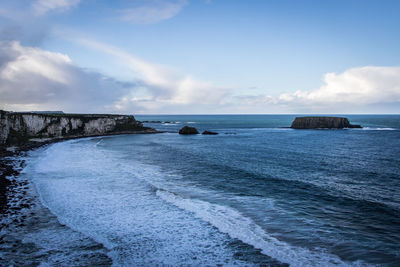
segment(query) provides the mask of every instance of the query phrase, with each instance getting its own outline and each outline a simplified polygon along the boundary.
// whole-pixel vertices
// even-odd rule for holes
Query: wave
[[[123,257],[138,260],[135,250],[146,249],[144,245],[134,247],[138,239],[138,233],[142,233],[143,240],[149,241],[151,236],[155,241],[147,244],[156,247],[163,257],[173,257],[177,255],[187,255],[188,245],[193,245],[190,254],[195,251],[198,258],[205,260],[207,264],[227,254],[222,250],[215,258],[203,259],[212,251],[217,251],[217,246],[213,247],[201,254],[197,249],[202,246],[196,244],[204,243],[206,239],[216,238],[216,235],[207,235],[207,227],[203,227],[201,221],[216,227],[215,232],[223,233],[261,250],[263,254],[295,266],[304,265],[324,266],[335,265],[361,266],[362,262],[344,263],[338,256],[330,254],[321,249],[310,250],[305,248],[293,246],[278,239],[263,229],[252,220],[233,208],[210,203],[202,200],[185,198],[173,193],[176,183],[176,179],[167,182],[161,170],[152,165],[142,164],[133,160],[125,161],[123,156],[117,151],[104,150],[107,140],[99,146],[101,141],[86,142],[76,145],[76,140],[51,145],[42,155],[40,163],[35,165],[35,171],[43,174],[45,179],[35,179],[42,195],[41,201],[55,213],[61,222],[75,230],[81,231],[117,254],[111,257],[118,263],[120,256],[120,251],[124,251]],[[143,252],[144,260],[151,258],[147,252]],[[190,232],[194,238],[189,239],[185,234]],[[175,259],[170,259],[171,266],[175,264]],[[81,182],[77,177],[85,178],[85,182]],[[171,237],[171,243],[166,239]],[[159,238],[160,232],[164,235]]]
[[[97,146],[99,145],[105,140],[101,139],[94,145]]]
[[[194,213],[196,217],[209,223],[215,227],[221,232],[228,234],[231,238],[235,238],[256,248],[261,250],[263,254],[270,256],[282,262],[295,266],[302,266],[306,265],[319,266],[359,266],[364,265],[360,262],[346,263],[336,256],[325,252],[322,249],[313,251],[300,247],[295,247],[281,241],[269,234],[253,221],[249,218],[244,216],[235,209],[228,207],[210,203],[200,200],[183,198],[170,192],[158,189],[155,194],[167,202],[187,211]]]
[[[171,266],[184,265],[205,266],[221,264],[244,266],[246,262],[232,257],[232,251],[223,245],[227,237],[204,221],[198,219],[188,212],[166,202],[155,194],[159,190],[174,186],[164,182],[164,176],[157,167],[140,163],[133,160],[125,161],[119,152],[106,149],[107,141],[100,146],[96,145],[98,141],[80,142],[74,140],[54,144],[37,154],[37,159],[32,159],[28,166],[27,175],[32,177],[39,194],[40,200],[57,218],[60,223],[100,243],[110,251],[106,254],[113,260],[113,266]]]
[[[368,130],[383,131],[394,131],[399,129],[388,127],[364,127],[359,130]]]

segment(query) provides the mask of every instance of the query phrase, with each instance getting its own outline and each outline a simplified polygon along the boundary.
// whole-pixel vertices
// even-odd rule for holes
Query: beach
[[[56,217],[41,203],[35,187],[29,177],[20,174],[25,165],[25,156],[31,151],[55,142],[56,141],[47,141],[41,142],[33,142],[13,151],[3,151],[0,158],[1,170],[1,217],[0,246],[1,250],[0,265],[6,266],[11,265],[19,266],[34,265],[39,265],[45,262],[51,265],[72,266],[111,266],[111,259],[107,257],[105,248],[100,244],[81,234],[70,229],[59,223]],[[58,240],[51,238],[51,231],[63,232],[63,238]],[[74,256],[76,250],[81,251],[88,250],[87,254]],[[47,234],[42,230],[46,228]]]

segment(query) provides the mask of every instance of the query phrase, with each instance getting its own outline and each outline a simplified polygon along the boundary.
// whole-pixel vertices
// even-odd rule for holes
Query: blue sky
[[[400,113],[400,1],[331,0],[319,1],[282,0],[278,1],[176,0],[120,1],[88,0],[61,0],[7,1],[0,3],[0,39],[3,53],[14,57],[0,56],[3,77],[0,81],[0,93],[9,95],[0,102],[0,107],[16,110],[37,109],[61,109],[72,112],[153,113]],[[21,66],[35,66],[35,70]]]

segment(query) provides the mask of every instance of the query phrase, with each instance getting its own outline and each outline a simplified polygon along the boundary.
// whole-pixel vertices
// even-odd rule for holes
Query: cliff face
[[[142,123],[135,120],[134,116],[120,115],[92,115],[87,114],[83,115],[79,114],[51,114],[29,113],[17,113],[2,111],[0,109],[0,144],[16,144],[23,143],[32,138],[51,138],[80,137],[113,134],[123,133],[146,132],[154,132],[155,130],[147,127],[143,127]]]
[[[341,117],[328,117],[318,116],[316,117],[296,117],[294,121],[292,123],[291,128],[298,129],[313,129],[324,128],[333,129],[354,128],[361,128],[361,126],[359,125],[352,125],[347,118]]]

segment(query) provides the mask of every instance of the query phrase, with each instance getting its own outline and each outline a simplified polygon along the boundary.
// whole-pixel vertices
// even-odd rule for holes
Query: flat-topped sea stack
[[[351,124],[347,118],[341,117],[336,117],[316,116],[309,116],[305,117],[296,117],[294,121],[292,123],[290,128],[297,129],[333,129],[354,128],[363,128],[359,125],[355,125]]]

